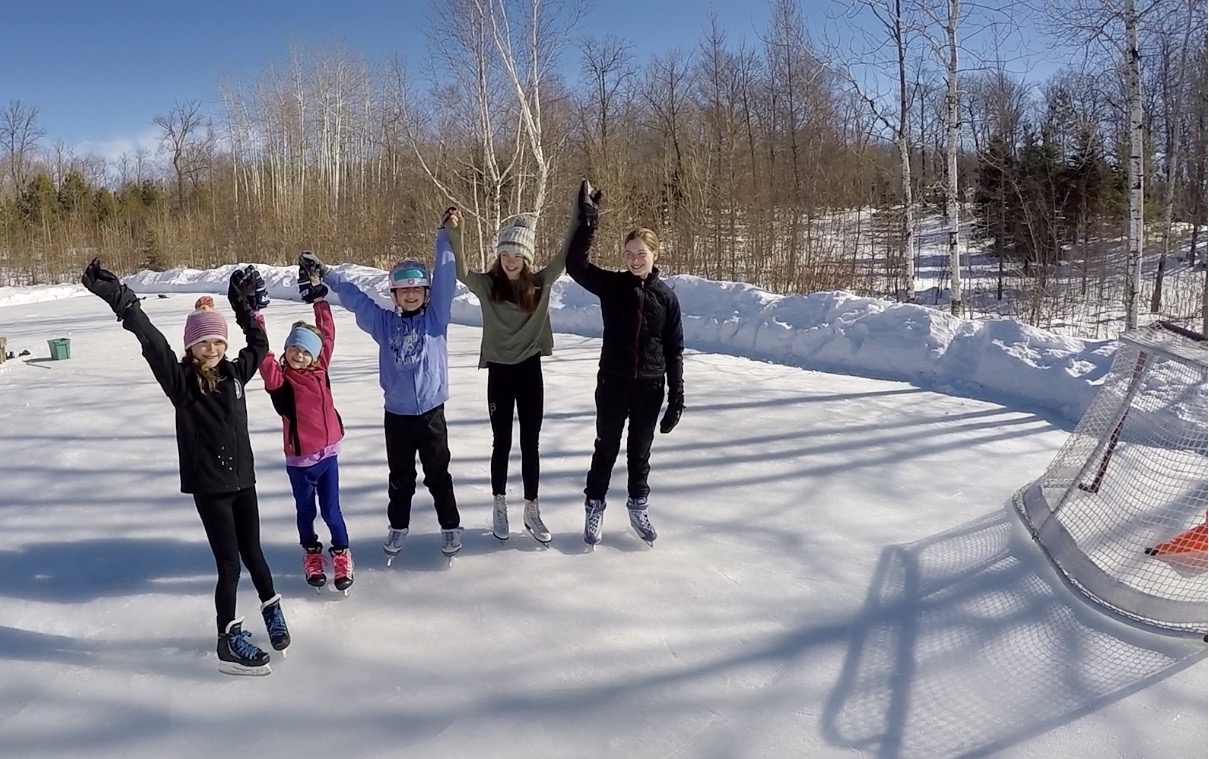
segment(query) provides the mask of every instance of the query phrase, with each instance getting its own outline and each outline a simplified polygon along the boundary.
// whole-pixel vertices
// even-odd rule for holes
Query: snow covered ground
[[[687,409],[680,428],[656,439],[652,460],[652,515],[661,536],[652,550],[630,533],[618,502],[606,514],[604,544],[588,554],[582,542],[582,486],[591,448],[599,318],[592,298],[564,281],[555,296],[556,355],[546,362],[547,411],[543,437],[543,512],[555,538],[548,551],[517,533],[504,544],[491,537],[485,374],[476,370],[479,329],[472,295],[460,294],[451,335],[450,435],[466,547],[451,569],[440,555],[435,514],[421,489],[404,555],[388,570],[382,558],[386,474],[374,346],[340,307],[332,387],[349,432],[341,458],[344,504],[360,573],[350,598],[305,587],[276,415],[255,380],[248,396],[258,467],[265,545],[295,642],[267,679],[228,678],[215,672],[211,559],[191,501],[179,493],[171,410],[129,336],[100,301],[75,288],[0,288],[0,334],[33,357],[0,365],[0,565],[0,755],[7,757],[172,757],[337,755],[347,757],[946,757],[951,756],[1200,757],[1209,741],[1204,644],[1148,634],[1115,621],[1079,600],[1051,571],[1010,511],[1011,493],[1042,473],[1106,372],[1115,345],[1062,338],[1010,322],[968,323],[931,310],[833,294],[781,298],[741,285],[675,277],[687,318]],[[140,275],[128,281],[148,297],[143,306],[176,346],[196,292],[222,293],[228,269]],[[266,312],[273,346],[310,308],[293,301],[293,270],[265,268],[275,302]],[[258,640],[265,635],[246,579],[239,604]],[[49,362],[46,340],[70,337],[72,359]],[[352,273],[373,284],[382,273],[362,268]]]

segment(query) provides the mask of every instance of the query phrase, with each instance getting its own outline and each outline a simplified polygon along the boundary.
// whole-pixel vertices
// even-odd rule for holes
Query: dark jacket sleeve
[[[135,304],[125,310],[122,317],[123,327],[135,335],[140,344],[142,353],[157,381],[173,404],[178,407],[187,404],[191,398],[188,387],[188,373],[161,332],[154,326],[138,304]]]
[[[677,295],[669,289],[669,297],[663,334],[662,339],[666,369],[669,398],[678,396],[682,399],[684,394],[683,371],[683,357],[684,341],[681,310]]]
[[[246,340],[246,347],[242,349],[232,363],[235,375],[245,386],[257,373],[262,362],[269,351],[269,343],[265,331],[254,317],[251,310],[244,301],[232,299],[231,303],[238,326],[243,330]]]
[[[599,297],[604,294],[608,286],[612,273],[600,268],[589,261],[589,254],[596,228],[580,225],[573,234],[567,247],[566,264],[568,274],[585,289]]]

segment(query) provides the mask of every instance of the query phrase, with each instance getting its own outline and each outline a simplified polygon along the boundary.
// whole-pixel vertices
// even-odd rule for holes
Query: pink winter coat
[[[320,357],[306,370],[297,370],[277,361],[273,353],[269,352],[261,363],[259,371],[275,408],[283,420],[283,446],[287,457],[303,457],[310,456],[338,443],[344,436],[343,424],[334,404],[328,373],[335,337],[334,323],[329,304],[324,300],[314,302],[315,324],[323,336]],[[256,316],[263,323],[263,317]]]

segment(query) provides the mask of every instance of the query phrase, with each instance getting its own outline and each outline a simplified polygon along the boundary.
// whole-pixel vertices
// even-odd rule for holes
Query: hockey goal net
[[[1206,576],[1209,463],[1207,459],[1207,405],[1206,344],[1204,336],[1161,322],[1123,334],[1108,375],[1078,425],[1041,477],[1015,494],[1015,506],[1048,558],[1074,585],[1093,600],[1137,621],[1169,631],[1205,633],[1209,611]]]

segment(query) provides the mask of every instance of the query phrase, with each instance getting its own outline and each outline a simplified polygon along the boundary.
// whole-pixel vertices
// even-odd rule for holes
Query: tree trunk
[[[894,0],[895,15],[893,22],[898,64],[899,86],[899,124],[897,142],[900,159],[903,203],[902,226],[902,253],[904,260],[905,293],[904,300],[909,303],[915,303],[914,221],[912,184],[911,179],[910,133],[909,128],[910,114],[907,83],[906,42],[902,6],[902,0]]]
[[[948,65],[947,122],[947,137],[946,142],[947,158],[946,219],[949,230],[948,242],[951,277],[950,312],[954,315],[960,315],[962,308],[962,290],[959,245],[960,216],[959,211],[957,163],[959,132],[959,113],[957,29],[961,0],[948,0],[949,13],[946,28],[949,57]]]
[[[1180,49],[1178,69],[1176,75],[1175,94],[1171,95],[1168,87],[1166,122],[1165,179],[1162,214],[1162,243],[1155,275],[1155,282],[1150,305],[1150,313],[1159,313],[1161,309],[1163,288],[1167,259],[1170,252],[1172,231],[1175,188],[1179,156],[1181,125],[1186,99],[1186,71],[1191,32],[1194,25],[1193,12],[1193,0],[1189,0],[1187,17],[1185,21],[1183,41]]]
[[[1138,16],[1134,0],[1124,0],[1124,15],[1127,41],[1125,47],[1126,79],[1129,121],[1129,148],[1128,171],[1129,211],[1128,239],[1126,257],[1127,265],[1124,304],[1126,330],[1137,328],[1141,277],[1143,242],[1143,128],[1143,113],[1140,86],[1140,52],[1138,46]]]

